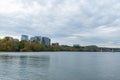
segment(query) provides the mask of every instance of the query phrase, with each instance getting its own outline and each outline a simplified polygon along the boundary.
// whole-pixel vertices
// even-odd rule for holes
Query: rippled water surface
[[[29,53],[2,53],[1,51],[0,56],[0,80],[120,80],[120,53],[97,53],[93,52],[89,53],[90,52],[85,53],[79,52],[47,52]]]

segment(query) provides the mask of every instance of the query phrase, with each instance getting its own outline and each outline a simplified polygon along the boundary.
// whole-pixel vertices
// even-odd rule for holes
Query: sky
[[[8,36],[12,36],[16,38],[20,38],[21,35],[24,34],[31,36],[35,36],[37,35],[42,36],[46,36],[50,38],[51,38],[52,42],[58,42],[61,44],[70,45],[74,44],[87,45],[94,45],[106,47],[120,47],[120,0],[0,0],[0,37]]]

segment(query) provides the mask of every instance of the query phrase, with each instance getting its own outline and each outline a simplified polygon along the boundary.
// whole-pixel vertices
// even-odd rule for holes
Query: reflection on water
[[[72,52],[47,52],[42,52],[38,53],[0,53],[0,80],[120,80],[120,75],[119,77],[120,71],[120,63],[119,65],[120,59],[120,53],[92,53]]]
[[[0,80],[34,80],[32,79],[37,80],[48,80],[48,74],[49,66],[50,58],[47,54],[47,57],[46,55],[38,56],[15,56],[5,55],[1,55],[0,58]]]

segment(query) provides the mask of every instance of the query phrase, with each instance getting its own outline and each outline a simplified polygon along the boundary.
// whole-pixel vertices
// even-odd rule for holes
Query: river
[[[120,80],[120,53],[98,52],[22,52],[24,53],[20,52],[1,52],[0,55],[0,80]]]

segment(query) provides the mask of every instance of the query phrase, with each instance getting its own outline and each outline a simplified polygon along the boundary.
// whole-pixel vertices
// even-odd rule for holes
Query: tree
[[[38,42],[32,42],[31,45],[31,50],[34,51],[44,51],[45,50],[45,46],[41,44]]]
[[[20,51],[31,51],[31,47],[30,42],[23,40],[21,42],[20,40],[19,47]]]

